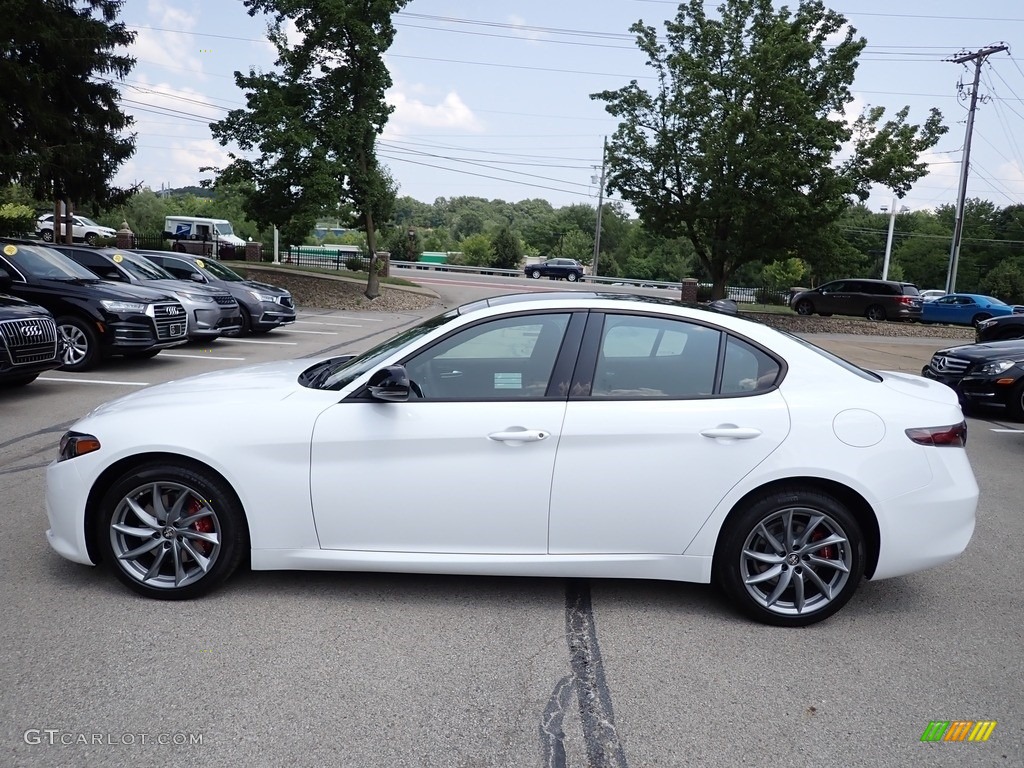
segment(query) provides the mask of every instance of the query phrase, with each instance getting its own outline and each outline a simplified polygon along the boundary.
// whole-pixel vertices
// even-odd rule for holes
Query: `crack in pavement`
[[[542,716],[540,730],[545,768],[566,768],[568,761],[564,740],[563,720],[574,688],[577,698],[587,755],[587,768],[627,768],[624,750],[615,727],[611,698],[604,672],[594,621],[589,583],[571,580],[566,587],[566,637],[570,653],[571,673],[557,683]]]

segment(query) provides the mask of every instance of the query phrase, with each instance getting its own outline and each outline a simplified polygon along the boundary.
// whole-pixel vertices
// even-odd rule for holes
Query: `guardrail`
[[[350,269],[353,259],[358,260],[365,271],[368,265],[368,259],[343,252],[310,253],[306,252],[282,251],[280,255],[282,262],[303,266],[337,269]],[[521,270],[516,270],[426,262],[415,262],[400,260],[390,260],[391,267],[406,269],[531,279]],[[654,288],[681,291],[681,282],[646,280],[604,276],[596,276],[584,274],[578,282],[597,285],[628,286],[642,288]],[[742,303],[760,303],[758,293],[765,294],[764,289],[730,286],[727,290],[727,298]],[[778,296],[772,295],[777,304],[785,304],[788,293],[779,291]],[[708,283],[701,286],[711,288]]]

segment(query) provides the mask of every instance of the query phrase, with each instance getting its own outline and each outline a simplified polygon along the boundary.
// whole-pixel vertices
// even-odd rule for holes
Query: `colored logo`
[[[979,742],[988,741],[998,721],[931,721],[924,731],[920,739],[922,742],[955,741],[960,742],[964,741]]]

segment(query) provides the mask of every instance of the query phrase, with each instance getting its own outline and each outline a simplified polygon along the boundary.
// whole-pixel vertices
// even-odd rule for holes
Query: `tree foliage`
[[[491,242],[491,266],[501,269],[519,269],[522,258],[522,247],[518,237],[512,232],[509,226],[505,226],[498,231]]]
[[[377,249],[376,227],[391,218],[395,195],[394,181],[378,163],[374,147],[392,109],[383,98],[392,81],[382,57],[396,35],[392,18],[409,0],[243,0],[250,15],[268,14],[272,20],[267,34],[277,53],[276,72],[235,72],[236,83],[246,94],[247,108],[234,110],[210,127],[223,146],[233,141],[244,151],[260,153],[252,161],[231,153],[231,164],[219,174],[223,180],[252,182],[253,188],[246,202],[246,213],[261,225],[276,224],[295,242],[302,242],[319,216],[338,202],[349,203],[355,212],[355,223],[365,230],[372,261],[365,295],[373,299],[379,292],[378,272],[373,263]],[[288,40],[287,24],[293,25],[299,41]]]
[[[708,17],[700,0],[681,4],[674,20],[666,22],[664,39],[652,27],[638,21],[631,29],[657,80],[650,92],[634,81],[622,88],[593,94],[620,123],[608,146],[608,187],[634,205],[644,225],[667,238],[686,236],[713,284],[713,296],[723,297],[727,278],[745,263],[801,257],[843,213],[851,197],[865,198],[872,183],[882,183],[901,195],[926,171],[917,158],[946,131],[935,109],[923,126],[906,124],[907,110],[900,110],[892,121],[880,125],[885,110],[870,107],[851,129],[842,118],[859,56],[865,44],[840,14],[827,10],[819,0],[801,0],[795,9],[775,9],[772,0],[724,0],[720,18]],[[853,141],[854,156],[840,164],[836,159],[843,144]]]
[[[72,202],[93,212],[106,205],[126,198],[131,191],[112,187],[111,182],[120,165],[134,153],[135,136],[122,134],[133,122],[120,108],[117,81],[127,76],[136,61],[119,50],[133,41],[135,34],[117,19],[123,0],[0,0],[0,13],[6,21],[4,39],[0,44],[0,101],[4,106],[4,118],[0,123],[0,184],[17,183],[39,200]]]

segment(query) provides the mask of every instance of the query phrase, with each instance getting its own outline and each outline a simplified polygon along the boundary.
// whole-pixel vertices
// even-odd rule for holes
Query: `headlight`
[[[975,326],[979,329],[983,329],[988,327],[995,323],[995,318],[981,321]]]
[[[267,294],[256,291],[250,291],[250,293],[256,301],[267,302],[274,302],[277,298],[273,295]]]
[[[199,303],[211,303],[215,300],[208,295],[196,294],[185,292],[175,292],[175,296],[179,298],[179,299],[188,300]]]
[[[1000,360],[985,364],[979,370],[980,373],[990,375],[999,375],[1019,364],[1014,360]]]
[[[95,437],[91,435],[69,431],[63,435],[60,441],[59,454],[58,462],[70,459],[99,450],[101,446],[99,440]]]
[[[127,313],[131,312],[138,313],[145,313],[147,307],[146,303],[110,300],[101,300],[102,306],[109,311],[120,313]]]

